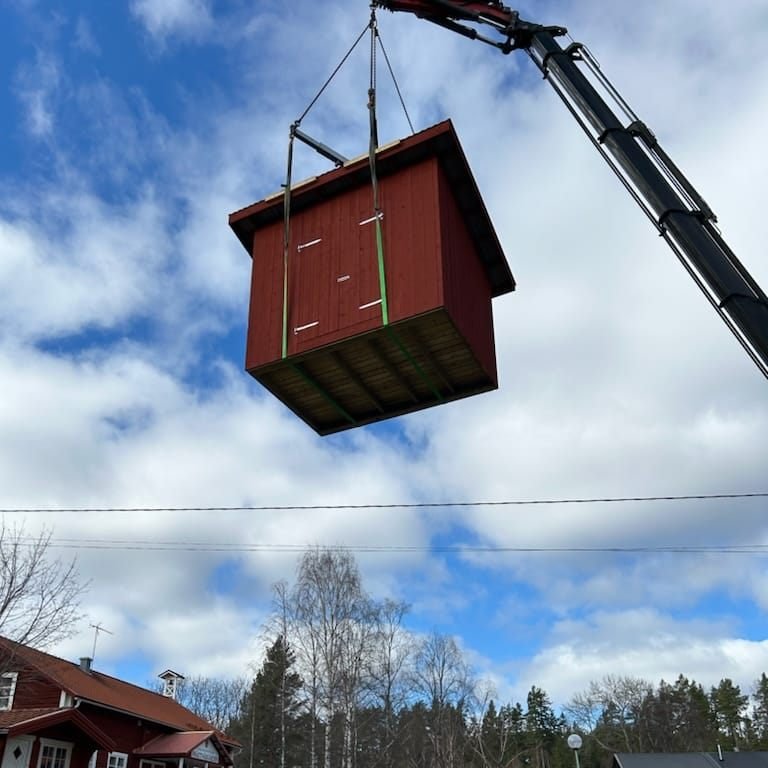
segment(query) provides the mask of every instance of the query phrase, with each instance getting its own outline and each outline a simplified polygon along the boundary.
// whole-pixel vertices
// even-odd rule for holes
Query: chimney
[[[86,673],[90,673],[91,671],[92,658],[88,657],[80,657],[80,669]]]

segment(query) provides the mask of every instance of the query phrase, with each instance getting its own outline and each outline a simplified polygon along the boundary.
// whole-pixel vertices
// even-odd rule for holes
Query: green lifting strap
[[[385,327],[389,325],[389,316],[387,296],[387,290],[385,268],[384,258],[383,237],[381,222],[381,213],[377,212],[375,221],[377,253],[381,302],[382,320]]]
[[[368,103],[370,128],[369,151],[369,159],[373,196],[373,205],[375,220],[377,257],[382,316],[383,326],[389,326],[389,317],[382,228],[381,221],[383,215],[380,207],[378,181],[376,169],[376,153],[378,146],[378,137],[376,117],[376,43],[378,35],[375,12],[375,7],[372,6],[370,24],[371,35],[370,72],[369,98]]]
[[[425,384],[438,401],[443,401],[444,397],[428,375],[422,368],[408,350],[402,342],[394,329],[390,325],[386,329],[389,336],[410,363]]]
[[[281,354],[283,359],[287,358],[288,340],[288,284],[290,237],[290,215],[293,145],[297,123],[291,126],[290,132],[286,178],[284,189],[284,222],[283,245],[283,286]]]
[[[372,6],[370,23],[371,35],[371,56],[369,98],[368,104],[370,121],[369,161],[373,193],[373,202],[376,232],[376,243],[382,315],[382,322],[389,336],[415,370],[425,384],[439,401],[444,399],[439,390],[401,341],[390,325],[389,317],[384,250],[382,220],[383,214],[380,208],[378,180],[376,170],[376,153],[378,146],[378,139],[376,115],[376,46],[378,35],[374,6]]]

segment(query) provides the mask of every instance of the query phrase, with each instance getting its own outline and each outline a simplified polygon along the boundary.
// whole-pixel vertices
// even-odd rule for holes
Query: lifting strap
[[[289,294],[290,241],[290,214],[293,150],[294,139],[298,136],[305,140],[299,129],[302,122],[365,35],[371,25],[366,25],[350,48],[300,116],[290,127],[286,179],[284,187],[284,221],[283,244],[283,291],[282,314],[281,354],[283,359],[287,358],[288,342]],[[310,143],[311,146],[318,147],[314,144]]]
[[[388,336],[437,400],[445,399],[439,389],[407,348],[390,324],[385,262],[384,242],[382,221],[384,214],[381,208],[376,162],[376,155],[378,148],[378,135],[376,113],[376,48],[380,46],[411,132],[413,134],[414,129],[398,84],[378,31],[375,8],[372,4],[370,20],[351,47],[301,115],[291,126],[289,139],[286,178],[283,194],[284,207],[283,238],[283,283],[281,353],[283,360],[288,357],[290,288],[289,275],[290,268],[291,214],[291,193],[294,138],[306,141],[299,128],[304,119],[367,32],[370,31],[370,78],[368,94],[369,125],[370,129],[369,146],[369,160],[372,188],[378,274],[381,301],[382,323]],[[299,365],[292,365],[294,371],[306,382],[319,392],[347,422],[355,424],[354,418]],[[306,142],[328,157],[326,153],[319,150],[316,142]],[[334,155],[333,160],[338,163]]]
[[[369,121],[370,125],[369,160],[373,197],[373,204],[376,232],[376,244],[382,316],[382,323],[389,337],[410,364],[427,387],[438,400],[444,399],[439,389],[402,342],[394,328],[390,327],[385,264],[382,219],[384,215],[380,205],[379,189],[376,165],[376,154],[378,147],[378,136],[376,114],[376,55],[377,41],[380,45],[374,5],[372,6],[370,23],[371,37],[370,66],[370,82],[368,96]],[[402,99],[399,88],[395,80],[396,88],[412,131],[413,127]],[[382,49],[394,81],[394,76],[382,44]]]
[[[382,316],[383,326],[389,326],[389,318],[382,226],[381,221],[383,214],[380,207],[379,190],[376,166],[376,152],[378,148],[378,136],[376,116],[376,46],[378,34],[375,11],[372,6],[369,26],[371,31],[370,70],[370,81],[368,93],[368,104],[370,129],[369,148],[369,162],[372,186],[375,223],[377,257]]]
[[[283,360],[287,357],[288,337],[288,281],[290,238],[290,216],[293,146],[295,136],[296,122],[291,127],[289,142],[286,181],[284,187],[284,221],[283,244],[283,290],[282,313],[282,334],[281,351]]]

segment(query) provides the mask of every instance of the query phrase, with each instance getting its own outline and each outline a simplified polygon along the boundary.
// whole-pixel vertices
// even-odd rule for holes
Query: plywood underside
[[[496,388],[496,382],[478,363],[472,351],[445,311],[441,309],[354,337],[299,355],[248,371],[262,384],[315,430],[322,435],[381,420]]]

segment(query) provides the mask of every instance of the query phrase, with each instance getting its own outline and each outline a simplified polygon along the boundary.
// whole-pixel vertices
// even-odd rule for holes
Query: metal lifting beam
[[[606,153],[606,158],[681,260],[683,264],[764,375],[768,378],[768,301],[763,291],[727,245],[714,225],[714,216],[690,183],[658,147],[654,137],[630,112],[633,121],[626,127],[577,65],[584,60],[583,47],[577,44],[564,49],[547,30],[533,32],[528,53],[586,131]],[[616,93],[605,78],[611,93]],[[626,103],[618,102],[628,111]]]
[[[659,146],[654,136],[639,119],[600,70],[599,66],[582,44],[574,43],[564,49],[555,38],[567,33],[563,27],[547,27],[521,20],[518,14],[498,1],[470,2],[463,0],[374,0],[374,4],[395,11],[405,11],[496,47],[505,53],[518,48],[526,51],[628,190],[676,254],[685,268],[764,375],[768,378],[768,298],[731,250],[716,228],[714,215],[694,187]],[[467,22],[493,28],[501,41],[480,36],[475,28],[459,22]],[[628,121],[624,124],[602,94],[612,101]]]

